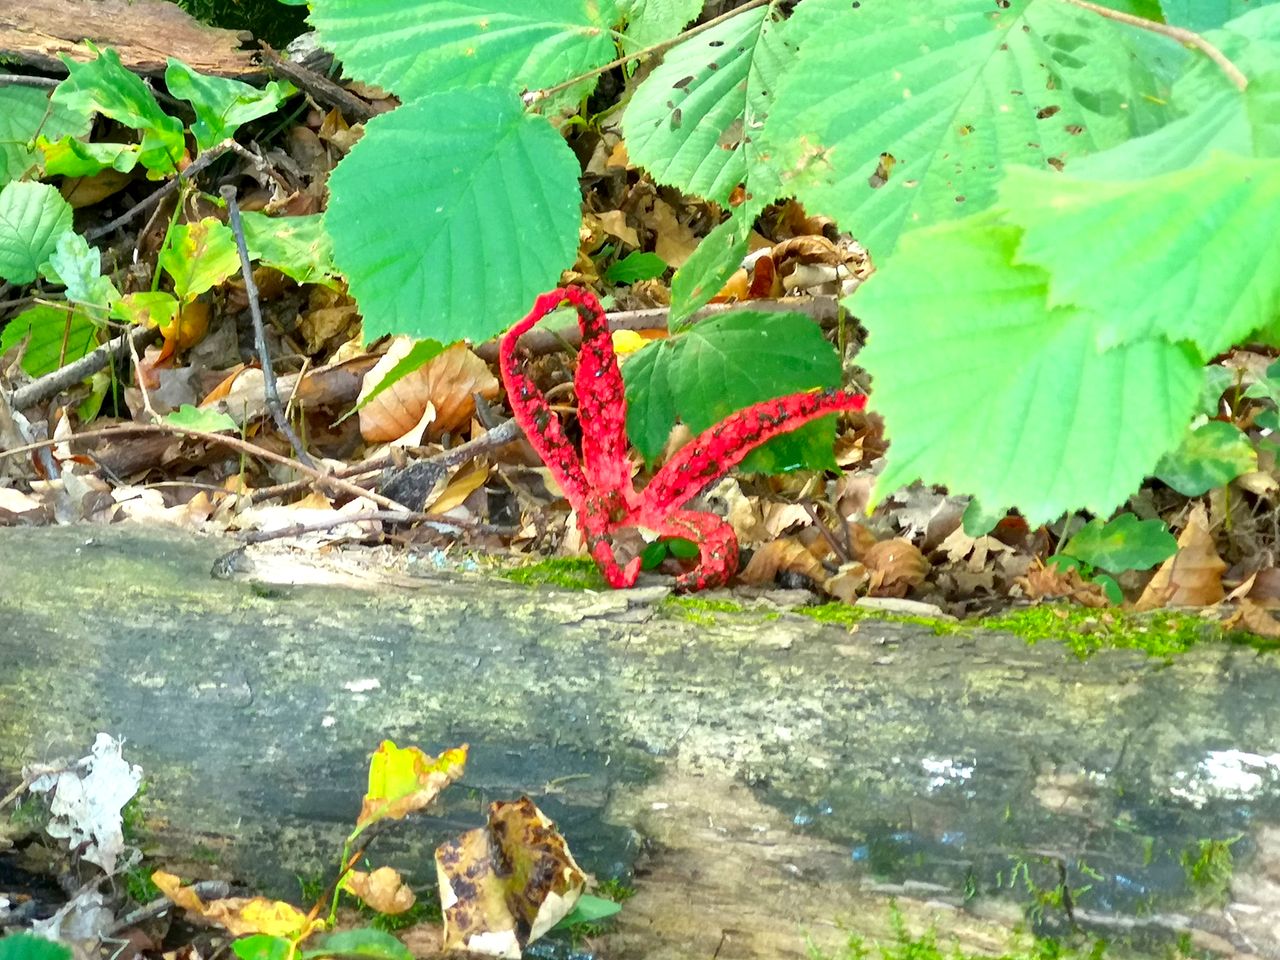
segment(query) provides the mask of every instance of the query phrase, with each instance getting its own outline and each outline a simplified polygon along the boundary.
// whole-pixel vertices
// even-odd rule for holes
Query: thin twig
[[[443,470],[465,463],[490,451],[505,445],[520,437],[520,428],[513,419],[508,419],[489,430],[482,436],[425,459],[415,462],[415,466],[425,465]],[[391,466],[393,461],[389,453],[352,465],[331,475],[346,478],[357,475],[381,471]],[[274,497],[283,496],[297,491],[307,484],[295,481],[253,491],[249,496],[249,503],[255,504]]]
[[[60,82],[59,80],[45,77],[4,74],[0,76],[0,86],[12,85],[51,89],[57,86]]]
[[[826,523],[821,519],[812,501],[806,499],[800,502],[811,520],[835,555],[840,559],[841,563],[849,563],[853,558],[851,553],[845,546],[838,541]]]
[[[234,141],[226,140],[205,151],[183,170],[146,198],[109,223],[85,231],[84,235],[90,242],[123,226],[158,203],[177,188],[180,182],[189,181],[211,164],[229,149]]]
[[[234,186],[225,184],[219,191],[227,204],[231,228],[235,238],[255,335],[255,345],[264,376],[264,393],[268,409],[277,427],[288,440],[300,462],[314,468],[314,462],[303,446],[288,420],[280,400],[271,358],[267,346],[258,293],[248,252]]]
[[[820,325],[837,319],[840,310],[838,298],[832,295],[809,296],[710,304],[701,308],[685,319],[682,324],[691,324],[738,310],[755,310],[765,312],[801,312]],[[521,336],[520,349],[531,355],[540,355],[556,351],[567,344],[574,350],[580,342],[580,330],[575,324],[562,330],[535,329]],[[669,307],[609,312],[605,317],[609,330],[668,330]],[[473,351],[487,362],[497,362],[499,346],[496,340],[476,346]]]
[[[370,105],[324,76],[304,66],[282,58],[279,53],[266,44],[261,42],[262,55],[272,72],[284,77],[319,101],[339,108],[341,112],[361,122],[370,119],[377,114]]]
[[[419,512],[408,516],[399,511],[387,511],[383,510],[344,515],[336,514],[330,518],[312,523],[298,523],[274,530],[245,532],[238,537],[243,543],[259,543],[271,540],[298,536],[308,533],[325,531],[345,524],[372,521],[402,523],[413,521],[441,532],[454,533],[462,531],[492,535],[511,535],[517,532],[515,528],[488,524],[476,521],[453,520]]]
[[[123,358],[129,354],[130,348],[145,347],[160,335],[156,327],[137,327],[103,345],[76,361],[14,391],[10,401],[14,409],[22,410],[49,399],[61,391],[83,380],[104,368],[118,355]]]
[[[272,451],[254,445],[237,437],[198,430],[161,421],[154,424],[126,424],[86,431],[67,437],[41,441],[0,451],[0,459],[6,458],[61,443],[115,437],[162,434],[186,436],[229,447],[245,454],[277,463],[310,476],[317,484],[356,497],[364,497],[387,509],[412,516],[415,512],[389,498]]]
[[[751,9],[771,4],[777,0],[752,0],[702,24],[683,32],[677,36],[624,56],[564,82],[548,88],[526,92],[522,97],[526,106],[530,106],[584,81],[596,77],[636,59],[663,51]]]
[[[1201,35],[1188,29],[1161,23],[1118,11],[1086,0],[1060,0],[1065,3],[1084,9],[1108,19],[1161,35],[1197,49],[1211,59],[1242,93],[1248,87],[1248,80],[1241,70],[1216,47]]]

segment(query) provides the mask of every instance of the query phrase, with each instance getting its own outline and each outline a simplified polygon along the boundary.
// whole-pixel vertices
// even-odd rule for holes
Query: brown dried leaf
[[[875,544],[865,551],[861,558],[870,573],[869,595],[883,597],[903,597],[911,589],[922,584],[930,568],[929,562],[915,545],[903,538],[893,538]]]
[[[819,560],[804,545],[794,538],[784,537],[765,544],[755,551],[750,561],[740,574],[743,582],[758,586],[771,585],[781,571],[802,574],[817,583],[822,583],[826,578],[826,572]]]
[[[852,603],[862,595],[870,581],[871,577],[865,565],[856,561],[842,566],[838,572],[821,583],[823,590],[833,597],[847,603]]]
[[[371,443],[392,441],[402,437],[420,423],[429,406],[435,407],[435,417],[427,426],[427,438],[435,439],[468,423],[475,409],[474,394],[478,393],[486,399],[495,399],[499,390],[498,382],[484,362],[463,344],[455,344],[382,392],[360,410],[359,417],[362,437]],[[397,337],[379,363],[365,376],[360,398],[372,391],[401,359],[412,349],[413,343],[408,337]]]
[[[1208,528],[1207,511],[1202,503],[1196,503],[1189,514],[1186,526],[1179,538],[1177,553],[1161,565],[1135,605],[1136,610],[1147,610],[1165,606],[1207,606],[1221,601],[1225,594],[1221,576],[1228,567],[1217,552],[1213,537]]]
[[[1024,576],[1014,579],[1014,585],[1021,588],[1023,595],[1032,600],[1053,599],[1068,599],[1084,606],[1097,608],[1109,606],[1109,602],[1101,585],[1084,580],[1075,568],[1064,569],[1055,565],[1047,566],[1037,560]]]
[[[384,866],[370,872],[351,870],[342,881],[346,890],[358,897],[377,912],[388,915],[395,915],[406,912],[415,904],[416,896],[397,871],[390,867]]]

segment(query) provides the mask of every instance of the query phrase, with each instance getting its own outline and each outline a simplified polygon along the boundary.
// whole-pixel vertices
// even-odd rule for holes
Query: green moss
[[[756,610],[733,600],[723,599],[709,599],[695,596],[673,595],[664,599],[659,608],[660,612],[667,616],[706,626],[713,626],[723,615],[744,614],[750,615],[758,622],[767,622],[778,619],[779,615],[776,611]]]
[[[1234,866],[1232,846],[1241,840],[1243,836],[1237,836],[1227,840],[1201,839],[1182,852],[1180,860],[1184,870],[1187,884],[1204,902],[1219,905],[1226,904]]]
[[[146,817],[144,799],[150,788],[150,782],[144,779],[139,784],[137,789],[133,796],[121,809],[121,821],[122,835],[127,844],[138,846],[145,828]]]
[[[256,38],[264,39],[276,47],[282,47],[306,30],[306,8],[259,0],[179,0],[179,5],[195,18],[209,24],[229,29],[251,31]]]
[[[908,930],[900,910],[893,903],[890,918],[894,939],[888,943],[875,942],[870,945],[861,936],[851,935],[843,946],[834,953],[820,949],[810,942],[808,946],[808,960],[917,960],[985,960],[991,955],[967,953],[954,944],[949,949],[938,946],[936,932],[931,929],[918,937],[913,937]],[[1035,938],[1028,945],[1000,955],[996,960],[1102,960],[1106,955],[1106,942],[1101,940],[1092,941],[1084,940],[1079,947],[1070,947],[1053,938]]]
[[[512,582],[529,585],[549,585],[578,590],[608,590],[608,586],[592,559],[582,557],[562,558],[551,558],[501,571],[497,575]]]
[[[124,877],[125,888],[128,895],[134,902],[140,905],[148,904],[162,896],[160,891],[151,878],[153,867],[146,865],[139,865],[125,872]]]
[[[798,608],[794,612],[822,623],[831,623],[851,626],[865,621],[902,623],[925,627],[940,635],[952,634],[964,630],[964,625],[952,621],[922,616],[889,613],[881,611],[872,610],[841,602],[836,601]]]
[[[1142,650],[1153,656],[1166,657],[1185,652],[1197,644],[1213,641],[1253,642],[1258,639],[1242,633],[1223,631],[1219,624],[1191,615],[1165,611],[1148,614],[1138,614],[1115,610],[1097,610],[1066,605],[1041,605],[978,621],[976,627],[1012,632],[1031,643],[1047,640],[1062,642],[1082,659],[1100,650],[1114,648]]]

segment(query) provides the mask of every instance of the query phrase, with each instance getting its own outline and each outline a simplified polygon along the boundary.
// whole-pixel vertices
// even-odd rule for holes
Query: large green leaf
[[[260,89],[237,80],[201,74],[171,56],[165,74],[165,83],[172,95],[191,103],[197,118],[191,128],[200,150],[204,151],[226,138],[233,136],[240,125],[274,112],[284,100],[295,91],[291,84],[273,80]]]
[[[486,339],[517,320],[540,292],[554,287],[563,268],[574,261],[580,221],[579,162],[557,132],[544,120],[525,113],[517,96],[492,89],[453,90],[421,99],[369,121],[364,137],[330,176],[331,201],[324,222],[333,239],[335,258],[362,310],[367,338],[390,332],[449,342],[464,338]]]
[[[905,229],[973,214],[994,203],[1000,173],[1008,163],[1070,168],[1076,159],[1157,127],[1172,117],[1161,80],[1134,55],[1132,31],[1057,0],[941,0],[926,5],[889,0],[805,0],[793,18],[801,47],[783,76],[765,126],[762,153],[808,208],[831,215],[882,260]],[[895,158],[887,182],[875,176],[883,152]]]
[[[677,418],[698,434],[737,410],[777,396],[840,384],[840,360],[815,323],[801,314],[741,310],[696,324],[688,333],[649,345],[623,367],[628,403],[628,433],[636,449],[651,462],[661,451]],[[777,472],[802,466],[818,469],[833,467],[834,419],[824,418],[768,443],[744,460],[743,470]]]
[[[1040,267],[1015,263],[1020,230],[998,223],[992,212],[907,234],[898,253],[853,295],[849,306],[871,331],[859,359],[875,377],[871,408],[883,416],[891,446],[877,492],[882,495],[917,478],[976,496],[992,509],[1016,505],[1034,526],[1076,507],[1107,515],[1140,485],[1162,454],[1178,445],[1201,390],[1200,362],[1193,348],[1154,337],[1103,350],[1098,347],[1099,318],[1080,307],[1048,307],[1049,277]]]
[[[1205,356],[1216,355],[1280,314],[1280,160],[1258,160],[1219,154],[1196,167],[1146,179],[1108,182],[1022,169],[1009,170],[999,191],[1004,220],[1023,229],[1017,261],[1039,265],[1051,274],[1049,307],[1073,303],[1097,313],[1100,348],[1156,336],[1196,342]]]
[[[703,6],[703,0],[618,0],[619,11],[627,24],[625,38],[626,48],[632,52],[647,48],[675,36],[697,17]]]
[[[66,298],[75,303],[97,308],[101,311],[104,318],[107,310],[121,297],[110,278],[101,275],[101,252],[90,246],[83,236],[72,231],[67,231],[60,236],[46,266],[42,271],[49,279],[64,285]]]
[[[21,284],[29,283],[36,278],[39,269],[54,251],[61,235],[72,229],[73,215],[72,208],[51,185],[15,180],[0,190],[0,279]]]
[[[1274,2],[1276,0],[1161,0],[1161,6],[1167,23],[1200,32],[1219,27],[1236,17]]]
[[[462,86],[498,85],[515,89],[539,89],[565,81],[612,60],[616,54],[611,29],[621,17],[613,0],[329,0],[314,0],[309,21],[316,28],[320,44],[333,51],[352,75],[392,91],[407,100]]]
[[[96,59],[85,63],[78,62],[63,54],[62,59],[69,73],[68,78],[60,83],[52,95],[53,102],[79,112],[97,112],[143,133],[139,159],[148,170],[163,173],[175,173],[184,151],[184,135],[181,121],[164,113],[151,91],[139,77],[124,68],[117,53],[110,49],[99,51],[89,45],[97,54]]]
[[[39,163],[39,154],[28,146],[38,133],[55,140],[63,136],[80,136],[89,132],[90,116],[87,111],[70,108],[64,105],[51,105],[48,90],[10,85],[0,87],[0,187],[20,177]]]
[[[655,180],[724,204],[737,185],[745,182],[748,193],[762,205],[774,199],[783,189],[772,171],[760,158],[756,135],[762,125],[773,92],[787,63],[788,50],[783,46],[784,25],[774,21],[771,9],[764,7],[744,12],[668,51],[663,61],[638,88],[624,115],[623,126],[629,157],[647,169]]]
[[[42,376],[82,357],[96,346],[97,328],[83,310],[70,304],[60,307],[41,304],[29,308],[10,320],[0,333],[0,353],[4,353],[23,340],[29,338],[22,362],[23,369],[32,377]]]

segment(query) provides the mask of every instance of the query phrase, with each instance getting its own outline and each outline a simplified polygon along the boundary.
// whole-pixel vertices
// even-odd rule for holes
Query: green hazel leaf
[[[171,56],[165,72],[165,83],[172,96],[191,102],[197,118],[191,129],[201,152],[234,135],[240,125],[274,112],[295,90],[289,83],[273,80],[260,89],[237,80],[200,74]]]
[[[690,560],[699,556],[700,548],[695,542],[679,537],[669,537],[664,540],[671,555],[677,559]]]
[[[627,418],[626,429],[630,442],[650,467],[663,451],[677,420],[675,400],[668,383],[668,373],[674,353],[673,346],[664,339],[646,345],[624,361],[621,367],[627,403]]]
[[[240,938],[232,942],[231,949],[241,960],[288,960],[293,952],[292,942],[286,938],[264,934],[257,934]]]
[[[771,6],[742,12],[716,27],[696,35],[666,52],[660,65],[639,85],[623,117],[623,130],[629,157],[647,170],[656,181],[725,205],[736,186],[745,183],[751,196],[765,205],[782,192],[782,186],[760,157],[755,134],[761,128],[774,90],[789,59],[781,38],[786,28],[774,20]]]
[[[0,960],[71,960],[73,953],[68,946],[28,933],[14,933],[0,938]]]
[[[1077,305],[1097,313],[1099,345],[1103,348],[1157,336],[1196,343],[1205,356],[1215,356],[1280,313],[1280,245],[1275,242],[1280,219],[1280,160],[1258,160],[1219,153],[1193,168],[1146,179],[1106,182],[1024,169],[1009,169],[999,189],[1004,220],[1024,230],[1016,260],[1042,267],[1051,275],[1048,306]]]
[[[1002,171],[1010,164],[1070,166],[1079,157],[1118,144],[1171,118],[1163,82],[1133,54],[1131,30],[1056,0],[1013,0],[1006,4],[945,0],[924,5],[888,0],[805,0],[788,25],[801,42],[781,81],[764,128],[760,153],[807,209],[832,216],[883,261],[905,230],[971,215],[993,204]],[[882,152],[896,161],[882,167]]]
[[[907,234],[899,251],[845,303],[870,331],[858,361],[875,377],[874,408],[884,419],[890,443],[887,466],[878,481],[877,497],[918,479],[979,497],[989,509],[1017,506],[1033,528],[1077,507],[1108,515],[1136,489],[1161,456],[1179,443],[1200,392],[1202,363],[1192,348],[1156,337],[1104,351],[1097,348],[1099,318],[1079,308],[1047,307],[1049,277],[1042,269],[1013,262],[1021,235],[1017,228],[999,224],[991,213]]]
[[[1140,520],[1132,514],[1124,513],[1107,522],[1095,519],[1086,524],[1066,543],[1061,552],[1095,568],[1115,573],[1127,570],[1144,570],[1153,567],[1174,555],[1177,550],[1177,542],[1163,522],[1155,519]]]
[[[336,288],[332,241],[324,226],[323,214],[286,217],[273,217],[257,212],[243,212],[241,217],[250,257],[284,274],[300,284],[315,283]]]
[[[175,225],[171,228],[168,242],[158,257],[158,266],[172,277],[175,294],[180,301],[188,302],[239,272],[241,266],[234,236],[230,228],[215,218],[209,217],[193,223]]]
[[[397,938],[391,934],[380,930],[366,928],[334,932],[317,938],[310,948],[299,952],[305,960],[313,960],[324,957],[358,957],[373,960],[412,960],[412,952]]]
[[[37,277],[39,269],[54,251],[61,236],[72,229],[73,210],[55,188],[47,184],[13,181],[0,190],[0,278],[16,284],[30,283]]]
[[[136,144],[106,143],[88,143],[67,135],[54,143],[41,135],[36,141],[44,157],[44,169],[47,176],[61,175],[71,177],[91,176],[105,169],[111,168],[123,173],[131,170],[138,164],[140,149]]]
[[[667,263],[655,253],[633,252],[624,258],[611,264],[605,274],[605,279],[613,283],[628,284],[661,277],[668,267]]]
[[[234,419],[222,412],[200,409],[190,404],[183,404],[179,410],[171,412],[162,419],[169,424],[209,433],[227,431],[238,432],[240,428]]]
[[[1258,456],[1248,437],[1232,424],[1215,420],[1211,420],[1188,432],[1179,448],[1163,457],[1153,474],[1164,483],[1185,496],[1196,497],[1218,487],[1224,486],[1243,474],[1258,469]]]
[[[741,266],[749,245],[749,238],[758,209],[745,210],[740,208],[725,221],[714,228],[701,241],[686,261],[673,275],[671,286],[672,301],[668,316],[668,328],[677,332],[684,321],[718,294],[725,284]]]
[[[319,45],[333,52],[352,76],[396,93],[406,102],[455,88],[492,86],[513,92],[546,88],[587,72],[614,59],[616,50],[611,29],[621,17],[613,0],[415,0],[314,0],[308,22],[317,30]]]
[[[97,54],[97,59],[81,64],[65,54],[61,57],[70,75],[55,88],[52,98],[54,103],[79,112],[97,112],[143,133],[140,160],[148,170],[164,173],[175,173],[185,150],[182,122],[164,113],[152,93],[141,79],[123,67],[117,53],[110,49],[100,50],[89,43],[90,49]]]
[[[624,49],[629,52],[637,52],[674,37],[697,18],[703,7],[705,0],[618,0],[619,13],[627,25],[624,39]]]
[[[110,278],[101,276],[101,253],[90,246],[83,236],[70,231],[60,236],[55,250],[48,262],[48,270],[44,271],[49,278],[65,286],[67,300],[101,309],[104,313],[121,297]]]
[[[677,416],[696,434],[713,426],[731,413],[757,402],[797,392],[838,386],[841,377],[840,360],[816,323],[801,314],[741,310],[698,323],[685,334],[668,341],[672,354],[667,376]],[[825,417],[773,440],[751,453],[742,464],[742,471],[775,473],[798,468],[833,469],[834,417]]]
[[[1212,29],[1222,27],[1228,21],[1259,7],[1257,0],[1161,0],[1160,4],[1166,23],[1201,33]]]
[[[1006,510],[988,511],[977,498],[972,498],[968,504],[962,516],[962,526],[966,535],[976,538],[989,534],[1007,515]]]
[[[51,104],[49,90],[11,85],[0,87],[0,188],[11,181],[19,179],[39,165],[41,156],[31,145],[38,133],[52,140],[57,140],[65,136],[83,136],[90,130],[91,118],[87,111],[71,108],[61,104]]]
[[[22,369],[32,377],[39,377],[59,369],[66,364],[81,358],[97,346],[97,328],[92,319],[84,310],[72,306],[58,307],[43,304],[31,307],[9,320],[0,333],[0,353],[4,353],[29,336],[29,340],[22,358]]]
[[[553,287],[576,254],[580,221],[579,162],[547,120],[526,114],[517,95],[493,89],[468,89],[431,95],[369,120],[363,137],[332,173],[325,224],[333,239],[335,258],[361,308],[367,339],[389,332],[450,342],[465,338],[480,342],[502,331],[525,312],[538,294]]]

